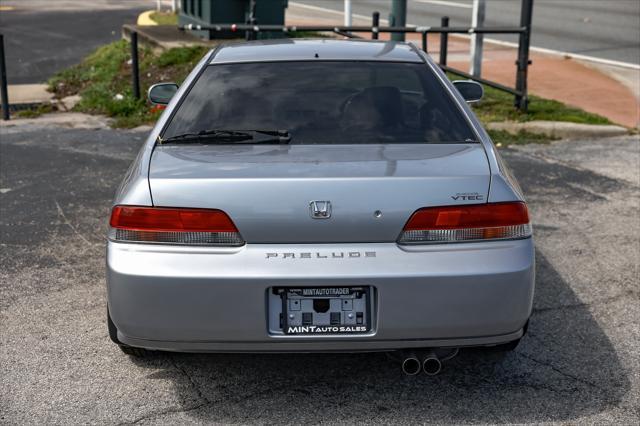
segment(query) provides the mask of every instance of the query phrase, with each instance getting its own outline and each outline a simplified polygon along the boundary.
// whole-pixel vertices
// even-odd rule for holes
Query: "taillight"
[[[115,241],[193,245],[228,246],[242,246],[244,242],[233,222],[226,213],[220,210],[206,209],[174,208],[144,207],[138,206],[115,206],[111,213],[109,238]]]
[[[399,244],[417,244],[459,242],[525,238],[531,236],[532,232],[526,203],[521,202],[505,202],[473,205],[434,207],[420,209],[413,214],[405,226],[398,240]]]

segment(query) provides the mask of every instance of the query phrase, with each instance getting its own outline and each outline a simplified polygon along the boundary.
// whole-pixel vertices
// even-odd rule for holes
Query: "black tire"
[[[109,336],[112,341],[119,346],[122,352],[130,356],[140,358],[148,356],[150,352],[146,349],[129,346],[119,341],[117,335],[117,329],[111,318],[107,308],[107,319]]]
[[[115,343],[119,345],[123,345],[122,344],[118,339],[117,334],[117,329],[110,316],[110,314],[108,308],[107,309],[107,321],[109,336],[111,340]]]
[[[134,347],[126,345],[120,344],[119,347],[123,353],[124,353],[130,356],[138,358],[143,358],[149,356],[150,352],[148,350],[141,348]]]
[[[506,353],[515,350],[518,345],[519,344],[521,339],[517,339],[510,342],[490,347],[491,350],[495,352],[502,352]]]
[[[528,329],[529,323],[528,319],[523,328],[523,335],[519,338],[510,342],[509,342],[491,347],[492,350],[496,352],[501,352],[506,353],[515,350],[522,339],[526,334]]]

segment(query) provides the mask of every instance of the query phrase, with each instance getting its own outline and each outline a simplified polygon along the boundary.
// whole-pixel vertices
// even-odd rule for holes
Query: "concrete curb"
[[[212,47],[221,42],[229,42],[229,40],[204,40],[196,37],[184,31],[180,31],[177,26],[157,25],[138,25],[124,24],[122,27],[122,38],[126,40],[130,40],[131,34],[134,31],[138,33],[138,37],[139,43],[154,48],[168,49],[176,47],[194,46],[199,45]]]
[[[44,114],[38,117],[32,118],[13,118],[8,121],[4,121],[0,120],[0,129],[10,133],[14,130],[18,131],[25,126],[29,127],[56,127],[86,129],[105,129],[109,128],[109,120],[107,117],[74,112],[64,112],[60,113],[52,113]]]
[[[522,131],[526,131],[532,133],[545,135],[556,138],[570,139],[587,138],[600,138],[617,136],[629,134],[629,130],[625,127],[614,125],[595,125],[566,122],[544,121],[531,121],[529,122],[498,122],[489,123],[485,126],[492,130],[502,130],[514,135]]]

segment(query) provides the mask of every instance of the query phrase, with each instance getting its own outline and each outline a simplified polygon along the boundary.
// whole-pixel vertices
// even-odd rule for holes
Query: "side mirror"
[[[164,105],[168,104],[177,91],[179,86],[174,83],[160,83],[152,85],[149,89],[147,95],[150,102],[155,105]]]
[[[452,82],[467,103],[472,103],[477,102],[481,100],[484,94],[484,90],[482,85],[474,81],[470,80],[457,80]]]

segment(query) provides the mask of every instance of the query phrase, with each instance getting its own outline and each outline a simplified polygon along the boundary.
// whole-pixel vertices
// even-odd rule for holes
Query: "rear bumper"
[[[117,243],[109,242],[107,249],[107,281],[110,314],[117,328],[119,341],[132,346],[175,351],[249,352],[340,351],[368,351],[430,347],[492,345],[518,339],[531,312],[534,289],[534,247],[530,239],[484,243],[399,247],[393,243],[367,244],[272,245],[254,244],[232,249],[218,249]],[[267,292],[270,287],[293,286],[364,286],[374,286],[376,295],[372,331],[365,335],[350,335],[301,337],[270,334],[267,324]],[[375,252],[375,257],[361,255],[349,257],[349,253]],[[294,256],[270,257],[267,253],[294,253]],[[333,258],[331,253],[345,253],[345,257]],[[312,252],[311,259],[299,254]]]

